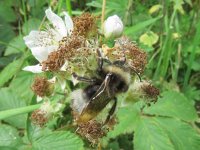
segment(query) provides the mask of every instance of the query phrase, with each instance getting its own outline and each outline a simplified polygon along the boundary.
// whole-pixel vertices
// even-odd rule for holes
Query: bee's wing
[[[110,73],[108,73],[105,78],[104,80],[97,91],[94,95],[89,101],[82,111],[80,116],[79,117],[79,121],[82,122],[86,122],[92,119],[97,116],[98,113],[106,106],[109,101],[108,97],[109,93],[109,90],[107,90],[108,85],[110,81],[110,78],[112,74]]]
[[[95,94],[91,99],[92,100],[97,99],[97,97],[101,95],[103,92],[104,94],[104,92],[107,88],[110,81],[110,78],[112,74],[110,73],[108,73],[105,78],[101,85]]]

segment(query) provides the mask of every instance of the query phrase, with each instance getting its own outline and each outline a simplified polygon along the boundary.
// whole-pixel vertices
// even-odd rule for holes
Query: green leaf
[[[153,18],[143,22],[141,22],[133,26],[125,28],[125,34],[130,35],[131,35],[139,31],[140,31],[144,30],[147,26],[151,25],[161,18],[163,17],[158,16],[160,17]]]
[[[30,34],[28,33],[32,30],[38,30],[39,27],[41,22],[40,20],[35,18],[33,18],[29,19],[26,23],[25,22],[22,28],[22,30],[25,35]]]
[[[10,2],[13,0],[8,0],[4,1],[6,0],[1,0],[0,3],[0,18],[3,17],[1,18],[7,22],[14,22],[16,19],[16,15],[14,11],[14,9],[12,9],[12,4],[14,3]]]
[[[133,132],[134,128],[135,129],[140,118],[139,112],[135,107],[131,106],[129,107],[125,107],[119,108],[119,110],[117,112],[118,122],[119,122],[116,126],[115,124],[114,130],[110,131],[107,136],[109,138],[113,138],[121,134],[129,133]]]
[[[140,42],[144,44],[144,45],[148,45],[150,47],[157,42],[159,38],[158,35],[151,31],[150,32],[144,33],[144,34],[140,36]]]
[[[31,86],[35,75],[34,74],[29,72],[22,71],[17,74],[17,75],[12,81],[9,86],[9,88],[13,90],[14,91],[16,95],[18,95],[21,99],[26,101],[26,104],[29,104],[31,100],[34,95],[33,91],[31,90]]]
[[[26,45],[25,44],[22,36],[18,36],[16,37],[10,41],[7,47],[4,55],[6,55],[6,56],[10,54],[16,53],[23,52],[25,51]]]
[[[135,131],[134,138],[134,149],[139,150],[175,150],[173,144],[168,137],[167,133],[163,130],[153,118],[143,118],[139,123]]]
[[[156,120],[165,131],[168,135],[168,136],[172,142],[175,148],[175,150],[196,150],[200,149],[200,137],[192,127],[188,124],[184,122],[179,121],[181,120],[177,120],[170,118],[156,118]]]
[[[186,121],[193,121],[197,119],[197,114],[195,109],[191,101],[188,100],[183,94],[173,91],[169,91],[163,93],[161,98],[159,98],[157,103],[146,109],[145,108],[145,113],[166,116],[177,118],[179,118]]]
[[[79,137],[72,133],[65,131],[58,131],[60,132],[56,132],[49,134],[45,135],[39,138],[35,141],[33,141],[33,149],[38,150],[50,150],[48,149],[55,150],[62,150],[66,149],[75,150],[82,150],[83,148],[83,144],[82,140],[79,139]]]
[[[5,67],[0,73],[0,87],[2,86],[7,82],[15,75],[16,75],[16,74],[21,68],[24,62],[25,58],[26,57],[22,57],[19,59],[14,61]]]
[[[20,136],[19,138],[18,131],[16,129],[10,126],[1,124],[0,127],[0,148],[1,150],[3,149],[7,150],[5,149],[12,149],[12,147],[14,147],[21,143]],[[11,148],[6,148],[6,146],[8,146]]]
[[[6,110],[14,108],[18,108],[21,107],[26,106],[25,101],[22,100],[15,94],[10,90],[7,88],[2,88],[0,91],[0,111]],[[24,114],[22,115],[18,115],[13,117],[7,118],[3,121],[5,121],[15,126],[20,128],[24,128],[25,126],[26,116],[28,116]]]
[[[9,24],[1,20],[0,26],[0,34],[1,32],[0,36],[0,49],[2,47],[1,44],[2,45],[5,46],[3,45],[8,45],[8,42],[15,36],[15,32],[13,30],[12,26]],[[1,16],[0,18],[1,19]]]
[[[0,150],[19,150],[17,148],[6,146],[0,146]]]

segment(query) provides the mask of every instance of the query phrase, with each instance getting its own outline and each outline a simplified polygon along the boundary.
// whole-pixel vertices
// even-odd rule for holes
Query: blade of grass
[[[191,68],[194,61],[197,48],[198,45],[200,40],[200,20],[197,24],[196,29],[197,29],[196,33],[194,37],[194,40],[192,44],[193,45],[192,48],[189,60],[189,64],[188,64],[184,79],[184,85],[183,83],[184,90],[188,84],[190,75],[191,75]]]
[[[131,27],[125,28],[125,34],[127,34],[127,35],[135,33],[142,30],[148,26],[154,23],[163,17],[161,16],[151,19],[148,20],[137,24]]]
[[[66,7],[69,15],[72,16],[72,14],[71,1],[70,0],[66,0]]]
[[[169,62],[172,52],[172,48],[173,50],[172,45],[173,41],[172,40],[172,33],[173,29],[172,27],[176,14],[176,9],[174,9],[172,15],[171,19],[168,25],[168,15],[165,16],[165,28],[167,35],[164,42],[161,52],[158,63],[157,68],[154,75],[154,79],[157,79],[161,77],[164,78],[167,72],[168,66],[169,66]]]
[[[58,14],[60,14],[62,7],[63,0],[59,0],[58,9]]]

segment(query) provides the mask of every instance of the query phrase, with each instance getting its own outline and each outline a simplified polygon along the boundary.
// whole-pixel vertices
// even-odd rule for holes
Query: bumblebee
[[[131,82],[131,76],[130,71],[128,67],[125,67],[125,62],[126,60],[111,62],[102,58],[101,53],[98,49],[97,51],[97,56],[98,54],[97,61],[98,63],[97,76],[90,79],[91,78],[81,77],[79,76],[75,73],[72,74],[74,78],[80,81],[87,82],[89,85],[83,89],[79,89],[72,92],[71,96],[72,100],[71,106],[77,117],[76,120],[79,123],[85,123],[94,118],[103,110],[110,101],[114,101],[112,106],[108,113],[106,120],[104,121],[104,125],[109,121],[115,110],[117,105],[117,97],[116,99],[117,94],[126,92],[128,89]]]

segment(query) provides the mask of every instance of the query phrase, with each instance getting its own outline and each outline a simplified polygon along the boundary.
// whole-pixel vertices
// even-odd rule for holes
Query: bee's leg
[[[100,72],[102,69],[103,63],[103,59],[100,51],[98,50],[100,49],[97,49],[97,53],[98,57],[97,62],[98,60],[98,66],[100,68],[98,68]]]
[[[78,76],[76,73],[72,73],[72,75],[76,80],[86,82],[92,83],[90,82],[96,82],[96,79],[92,78],[94,79],[92,79],[85,77]]]
[[[114,112],[115,112],[117,104],[117,98],[116,97],[112,100],[114,100],[114,102],[110,110],[109,111],[108,115],[103,125],[107,124]]]

